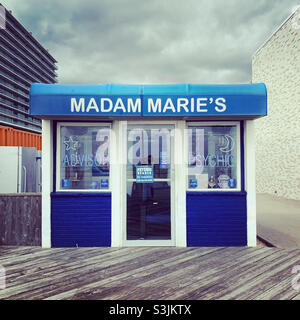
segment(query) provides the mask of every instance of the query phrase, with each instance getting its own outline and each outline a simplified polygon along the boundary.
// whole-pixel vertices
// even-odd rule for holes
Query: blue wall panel
[[[246,197],[246,192],[232,193],[223,192],[215,193],[205,193],[187,192],[187,246],[243,246],[247,245],[247,220]]]
[[[51,241],[53,247],[73,247],[78,245],[80,247],[111,246],[111,197],[110,193],[56,193],[51,193]]]

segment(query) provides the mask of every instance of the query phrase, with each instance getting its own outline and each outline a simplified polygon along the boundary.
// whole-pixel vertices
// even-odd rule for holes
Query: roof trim
[[[277,28],[274,29],[274,30],[268,38],[263,42],[261,46],[259,46],[257,50],[252,54],[251,60],[253,60],[253,59],[259,52],[271,39],[287,22],[289,20],[295,15],[298,10],[300,14],[300,5],[282,22]]]

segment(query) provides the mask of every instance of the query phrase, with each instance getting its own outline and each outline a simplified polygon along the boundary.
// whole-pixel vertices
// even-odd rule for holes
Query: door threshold
[[[175,245],[174,241],[170,240],[125,240],[123,244],[124,247],[129,247],[146,246],[175,246]]]

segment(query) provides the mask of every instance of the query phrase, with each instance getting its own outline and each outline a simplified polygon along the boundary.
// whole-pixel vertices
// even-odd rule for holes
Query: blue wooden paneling
[[[230,192],[207,192],[205,193],[189,192],[187,194],[187,246],[243,246],[247,245],[247,221],[246,192],[240,192],[236,193]]]
[[[80,247],[111,246],[111,197],[110,193],[51,193],[51,241],[53,247],[71,247],[78,246]]]

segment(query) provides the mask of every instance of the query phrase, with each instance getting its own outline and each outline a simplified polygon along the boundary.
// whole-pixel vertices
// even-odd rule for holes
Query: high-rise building
[[[33,82],[48,83],[55,83],[57,75],[55,71],[57,68],[55,64],[57,62],[52,55],[34,38],[32,34],[23,27],[21,23],[16,20],[10,11],[7,10],[0,4],[1,14],[0,39],[0,126],[10,127],[36,133],[41,133],[41,120],[29,115],[29,91],[30,87]]]

